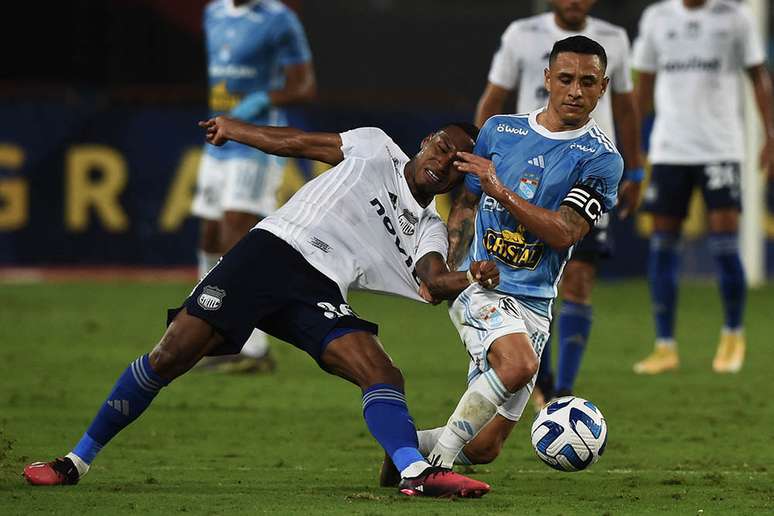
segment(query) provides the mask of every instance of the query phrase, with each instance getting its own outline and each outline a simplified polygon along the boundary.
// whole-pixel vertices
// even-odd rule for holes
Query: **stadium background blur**
[[[62,453],[79,438],[106,389],[131,358],[148,351],[162,331],[166,309],[186,297],[194,280],[197,221],[187,214],[204,137],[195,123],[207,115],[207,91],[201,17],[205,0],[75,0],[67,2],[15,2],[4,6],[4,61],[0,77],[0,360],[0,514],[257,514],[573,514],[762,514],[774,511],[771,387],[771,316],[774,311],[773,284],[750,291],[746,320],[750,355],[740,375],[717,375],[710,368],[722,312],[707,255],[700,203],[692,209],[682,275],[697,277],[681,288],[678,334],[683,360],[679,371],[654,377],[633,375],[631,365],[653,341],[646,271],[648,217],[616,224],[617,257],[601,269],[606,278],[595,289],[595,325],[576,391],[596,403],[606,416],[611,435],[604,458],[586,472],[567,475],[540,465],[529,443],[530,414],[517,426],[498,460],[471,473],[494,487],[484,499],[471,501],[408,500],[375,485],[383,453],[364,429],[355,390],[325,375],[299,350],[277,344],[278,372],[267,376],[186,375],[163,393],[154,408],[112,442],[85,480],[73,488],[42,489],[24,485],[19,473],[28,462]],[[547,8],[544,0],[286,0],[300,15],[312,47],[319,87],[318,102],[291,111],[291,124],[310,129],[338,131],[368,124],[385,128],[408,153],[440,121],[471,120],[501,33],[510,21]],[[444,423],[464,386],[465,355],[444,307],[422,307],[406,300],[354,293],[351,301],[361,315],[380,324],[380,338],[407,378],[412,415],[422,428]],[[599,0],[591,14],[626,27],[633,40],[646,0]],[[281,195],[285,198],[323,166],[291,160]],[[766,222],[769,278],[774,274],[774,219],[770,203]]]
[[[118,0],[98,2],[80,1],[46,4],[47,17],[36,17],[36,3],[13,3],[8,20],[36,19],[35,32],[46,45],[34,45],[6,31],[6,48],[10,48],[0,82],[0,110],[6,123],[0,128],[0,266],[192,266],[195,261],[196,221],[187,214],[203,137],[195,122],[206,117],[207,93],[201,17],[206,0]],[[380,0],[287,0],[299,14],[310,40],[319,84],[319,99],[315,104],[290,110],[291,126],[336,132],[365,124],[385,128],[409,153],[423,136],[443,120],[471,120],[494,51],[504,28],[514,19],[545,10],[546,1]],[[602,269],[605,276],[644,275],[649,221],[642,215],[615,227],[618,256]],[[698,197],[687,225],[688,244],[683,269],[685,275],[709,275],[711,268],[701,236],[705,230]],[[625,27],[634,40],[640,15],[649,0],[599,0],[591,14]],[[304,181],[325,169],[318,164],[290,161],[280,197],[286,200]],[[774,219],[771,205],[764,226],[768,236],[767,273],[774,272]],[[649,119],[642,128],[647,143]]]

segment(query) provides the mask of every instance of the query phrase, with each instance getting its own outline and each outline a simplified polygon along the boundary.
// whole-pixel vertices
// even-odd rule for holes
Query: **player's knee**
[[[498,376],[505,387],[509,392],[515,392],[527,384],[537,372],[539,367],[539,361],[534,352],[526,353],[511,354],[501,358],[497,363],[493,365]]]
[[[205,322],[185,314],[179,314],[175,320],[167,329],[159,342],[149,354],[149,361],[152,368],[158,375],[167,380],[171,380],[179,376],[188,370],[207,352],[212,343],[212,329]]]
[[[404,389],[404,378],[400,369],[391,363],[386,364],[381,364],[370,371],[368,373],[362,382],[361,388],[366,388],[372,385],[382,383],[391,385]]]

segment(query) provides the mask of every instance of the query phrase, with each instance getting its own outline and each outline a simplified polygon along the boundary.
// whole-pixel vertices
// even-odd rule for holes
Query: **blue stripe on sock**
[[[370,432],[392,459],[399,472],[405,469],[412,463],[424,460],[418,449],[416,428],[408,411],[403,391],[395,386],[387,384],[375,384],[363,390],[363,415]]]

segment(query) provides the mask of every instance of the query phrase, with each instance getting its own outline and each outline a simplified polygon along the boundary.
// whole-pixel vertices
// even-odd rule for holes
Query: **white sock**
[[[204,277],[218,261],[221,255],[217,253],[210,253],[200,249],[197,254],[198,258],[198,274],[200,279]]]
[[[245,343],[241,351],[241,355],[253,358],[259,358],[264,356],[268,351],[268,342],[267,335],[262,331],[255,329]]]
[[[677,345],[675,339],[671,338],[657,338],[655,343],[656,347],[666,347],[670,349],[676,349]]]
[[[89,471],[90,465],[85,462],[79,457],[71,452],[64,456],[71,460],[75,466],[79,474],[79,478],[81,478]]]
[[[445,427],[439,427],[433,429],[421,430],[417,432],[418,442],[419,442],[418,449],[423,456],[429,456]]]
[[[401,478],[413,478],[418,476],[428,468],[431,467],[429,463],[425,461],[418,461],[413,463],[412,463],[403,470],[401,472]]]
[[[437,443],[445,427],[438,427],[438,428],[423,430],[417,432],[419,444],[418,449],[425,456],[429,456],[431,452]],[[454,460],[454,465],[472,465],[472,461],[465,456],[463,451],[461,451]]]
[[[449,419],[437,442],[429,456],[432,463],[447,468],[451,468],[462,450],[496,414],[498,408],[513,395],[506,390],[494,369],[490,369],[471,383]]]
[[[722,327],[721,334],[724,335],[729,335],[736,336],[740,337],[744,335],[744,331],[743,327],[733,328],[729,328],[725,326]]]

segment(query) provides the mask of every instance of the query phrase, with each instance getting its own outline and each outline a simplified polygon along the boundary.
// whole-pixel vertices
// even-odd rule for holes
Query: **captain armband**
[[[588,223],[593,228],[604,211],[604,200],[597,190],[589,186],[581,184],[575,184],[561,203],[562,206],[567,206],[571,208],[583,217]]]

